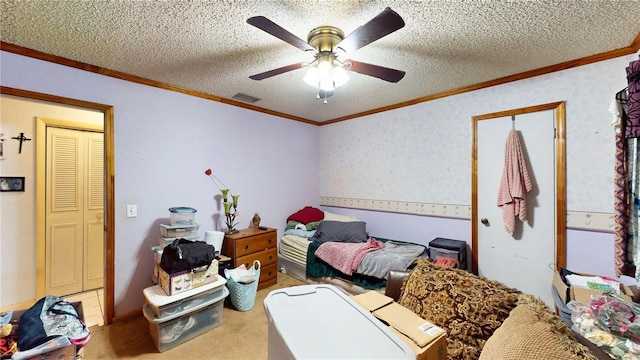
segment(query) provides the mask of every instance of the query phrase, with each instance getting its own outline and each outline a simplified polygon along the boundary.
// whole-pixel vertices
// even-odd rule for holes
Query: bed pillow
[[[327,211],[324,211],[324,219],[322,220],[329,221],[336,221],[347,222],[360,221],[360,220],[354,217],[332,213]]]
[[[487,341],[478,360],[486,360],[499,359],[503,360],[538,359],[542,360],[553,359],[592,359],[590,350],[575,340],[568,325],[552,312],[546,304],[530,295],[523,294],[519,297],[517,306],[511,311],[509,316]]]
[[[316,241],[320,243],[329,242],[342,242],[353,243],[366,242],[368,238],[366,231],[366,223],[359,221],[348,222],[336,221],[326,221],[322,220],[318,226],[315,233],[311,239],[312,241]]]

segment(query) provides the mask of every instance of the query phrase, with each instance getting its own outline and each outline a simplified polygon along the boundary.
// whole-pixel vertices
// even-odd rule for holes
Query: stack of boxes
[[[222,311],[224,300],[229,294],[224,277],[218,276],[218,261],[214,259],[207,270],[199,272],[189,271],[169,274],[160,267],[163,249],[177,239],[182,238],[193,241],[199,241],[198,233],[199,225],[195,221],[196,210],[192,208],[179,207],[170,209],[170,224],[161,224],[161,234],[159,246],[153,246],[155,260],[153,278],[155,285],[144,289],[145,303],[143,310],[144,315],[149,322],[150,335],[157,348],[161,352],[183,343],[220,325],[222,321]]]
[[[198,240],[198,232],[200,225],[195,222],[195,217],[196,209],[188,207],[173,207],[169,209],[170,213],[170,224],[160,224],[161,236],[159,245],[163,247],[173,242],[175,239],[182,238],[193,241]]]
[[[160,224],[160,232],[159,245],[151,248],[154,253],[155,261],[152,278],[153,284],[158,284],[159,278],[160,262],[162,255],[162,249],[177,239],[182,238],[193,241],[199,240],[198,232],[200,225],[195,222],[195,217],[196,209],[188,207],[173,207],[169,209],[170,215],[170,219],[169,224]]]

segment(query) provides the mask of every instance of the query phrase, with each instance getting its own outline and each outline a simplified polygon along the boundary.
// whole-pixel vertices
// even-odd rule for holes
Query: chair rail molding
[[[471,206],[459,204],[445,204],[425,203],[390,200],[381,200],[320,196],[320,205],[325,206],[387,212],[405,214],[452,218],[466,220],[471,220]],[[608,232],[613,232],[613,213],[573,211],[568,211],[566,216],[567,222],[567,229]]]

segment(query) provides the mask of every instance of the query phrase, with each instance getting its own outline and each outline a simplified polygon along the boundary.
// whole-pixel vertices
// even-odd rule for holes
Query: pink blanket
[[[376,250],[384,248],[384,243],[373,238],[369,238],[367,242],[361,243],[325,242],[319,246],[315,253],[316,256],[326,262],[334,268],[347,275],[352,275],[353,272],[357,270],[359,266],[366,254]]]

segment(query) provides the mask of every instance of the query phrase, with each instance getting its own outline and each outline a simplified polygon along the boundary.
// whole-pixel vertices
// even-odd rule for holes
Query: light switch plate
[[[126,217],[129,218],[133,218],[137,217],[137,205],[133,204],[130,204],[126,205]]]

